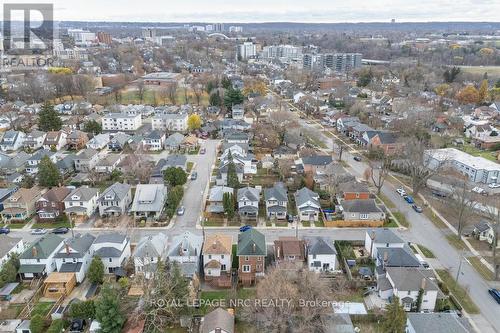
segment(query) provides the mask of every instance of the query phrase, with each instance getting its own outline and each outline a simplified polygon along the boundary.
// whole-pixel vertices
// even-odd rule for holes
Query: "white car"
[[[482,188],[478,187],[474,187],[471,191],[479,194],[484,194],[487,192]]]
[[[396,191],[400,196],[404,196],[406,195],[406,191],[402,188],[398,188]]]
[[[488,187],[493,189],[496,188],[500,188],[500,183],[492,183],[488,185]]]
[[[43,235],[47,233],[47,230],[42,228],[36,228],[38,229],[33,229],[31,232],[32,235]]]

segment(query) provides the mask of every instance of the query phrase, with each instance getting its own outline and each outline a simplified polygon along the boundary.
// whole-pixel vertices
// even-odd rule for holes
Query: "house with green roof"
[[[20,267],[18,272],[21,276],[22,279],[30,279],[44,276],[56,270],[56,263],[54,257],[63,245],[63,239],[55,234],[47,234],[35,242],[24,251],[19,258],[20,262]]]
[[[265,235],[254,229],[250,229],[244,232],[240,232],[238,236],[237,253],[239,265],[238,274],[240,283],[245,286],[250,286],[256,283],[257,280],[265,275],[265,259],[267,255],[267,251]]]

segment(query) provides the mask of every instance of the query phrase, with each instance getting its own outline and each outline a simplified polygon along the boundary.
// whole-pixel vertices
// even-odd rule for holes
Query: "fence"
[[[324,223],[325,227],[381,227],[384,225],[384,221],[376,220],[329,220],[331,221],[325,220]]]

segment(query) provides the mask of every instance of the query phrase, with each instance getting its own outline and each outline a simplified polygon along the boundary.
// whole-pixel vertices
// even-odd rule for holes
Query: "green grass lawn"
[[[377,195],[387,208],[392,209],[396,207],[392,201],[387,197],[384,194],[380,193],[381,194]]]
[[[436,258],[432,251],[425,247],[425,246],[419,244],[417,245],[420,250],[424,255],[427,258]]]
[[[388,222],[386,221],[383,226],[385,227],[383,228],[397,228],[398,226],[394,219],[392,218],[393,217],[389,218]]]
[[[445,270],[435,270],[443,282],[448,288],[450,291],[460,303],[464,309],[466,311],[470,314],[476,314],[480,312],[478,308],[472,300],[465,289],[463,289],[460,285],[456,283],[453,277]]]
[[[477,257],[469,257],[467,258],[471,264],[476,270],[484,279],[488,281],[492,281],[494,280],[494,276],[493,272],[486,267]]]
[[[303,227],[310,227],[311,225],[312,224],[308,221],[303,221],[302,224]]]
[[[403,213],[399,212],[393,212],[394,217],[398,220],[399,224],[405,227],[410,227],[409,221],[407,220],[405,215]]]
[[[187,164],[186,168],[188,173],[190,173],[194,165],[194,163],[192,162],[187,162]]]
[[[447,235],[446,238],[450,244],[451,245],[457,249],[460,250],[466,250],[468,249],[464,242],[462,240],[461,241],[457,235]]]
[[[44,317],[45,316],[46,316],[54,304],[54,302],[38,302],[34,307],[31,313],[31,317],[36,316],[34,315],[38,314]]]
[[[34,223],[31,228],[32,229],[42,228],[49,229],[62,227],[66,227],[71,228],[71,225],[69,221],[65,221],[67,222],[63,222],[45,223]]]
[[[223,220],[212,220],[208,219],[208,220],[204,222],[204,226],[209,227],[219,227],[224,225],[224,224]]]
[[[495,156],[492,151],[484,150],[479,149],[471,145],[464,145],[462,146],[458,146],[457,148],[473,156],[480,157],[496,162],[496,160]]]

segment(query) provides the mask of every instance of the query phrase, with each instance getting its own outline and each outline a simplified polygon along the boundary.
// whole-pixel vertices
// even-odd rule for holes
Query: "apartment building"
[[[138,128],[142,126],[142,120],[140,114],[133,115],[121,113],[110,113],[105,115],[102,119],[102,126],[103,130],[108,131],[134,131],[138,129]]]

